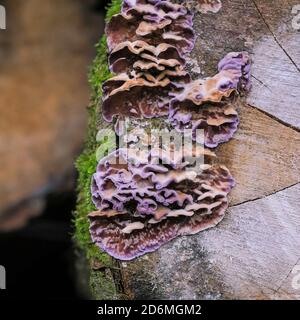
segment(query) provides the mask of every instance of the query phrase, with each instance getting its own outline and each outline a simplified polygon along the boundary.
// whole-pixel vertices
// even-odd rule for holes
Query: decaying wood
[[[235,178],[237,184],[230,195],[231,201],[231,205],[236,205],[251,200],[258,199],[295,184],[300,181],[300,172],[299,168],[300,158],[300,133],[294,129],[284,125],[262,112],[250,106],[245,105],[240,108],[241,123],[239,130],[230,142],[222,145],[216,152],[219,158],[219,163],[225,163]]]
[[[183,237],[161,248],[158,252],[131,263],[122,264],[124,276],[129,290],[134,298],[165,299],[243,299],[247,298],[254,299],[297,298],[297,293],[293,286],[291,272],[299,260],[300,235],[300,217],[298,209],[300,205],[299,196],[300,184],[266,198],[244,204],[230,209],[228,214],[224,221],[215,228],[191,237]]]
[[[254,47],[254,55],[256,58],[253,65],[254,86],[248,98],[248,102],[271,114],[285,122],[295,127],[300,128],[300,116],[299,112],[300,104],[300,73],[295,65],[285,53],[272,36],[267,36]],[[300,41],[300,33],[294,36],[291,36],[289,41],[299,45]],[[300,48],[298,48],[299,58],[300,60]]]
[[[233,299],[240,298],[244,299],[299,298],[300,291],[293,287],[293,269],[300,259],[300,243],[299,184],[300,180],[299,173],[300,136],[299,129],[300,112],[299,79],[299,34],[290,27],[292,6],[299,1],[224,0],[222,9],[217,13],[198,14],[195,19],[195,27],[199,37],[190,61],[190,67],[196,77],[215,74],[217,62],[228,52],[246,50],[250,52],[254,61],[253,88],[246,104],[240,108],[241,126],[233,140],[217,149],[219,160],[231,170],[237,181],[237,185],[231,196],[231,207],[225,219],[218,227],[191,237],[183,237],[172,242],[153,253],[128,263],[121,263],[121,269],[125,294],[132,298],[167,299]]]

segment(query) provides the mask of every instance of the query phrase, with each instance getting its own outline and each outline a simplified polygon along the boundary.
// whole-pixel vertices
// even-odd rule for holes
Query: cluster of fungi
[[[113,16],[106,28],[110,70],[116,75],[103,84],[103,94],[102,115],[107,122],[114,123],[117,135],[119,121],[126,118],[143,119],[163,118],[169,125],[179,132],[190,129],[197,146],[191,149],[184,150],[184,159],[181,153],[156,147],[149,150],[125,149],[121,148],[101,159],[93,176],[91,189],[93,202],[97,210],[89,214],[91,236],[94,243],[115,258],[123,260],[129,260],[158,249],[162,245],[179,236],[194,234],[218,224],[222,219],[228,206],[228,194],[234,186],[234,180],[226,167],[213,162],[215,155],[210,149],[231,139],[239,124],[238,114],[236,108],[238,92],[250,89],[250,66],[248,54],[244,52],[233,52],[228,54],[219,62],[217,75],[209,78],[193,80],[186,68],[186,59],[194,47],[196,38],[193,26],[193,15],[184,5],[162,0],[124,0],[121,13]],[[197,145],[197,137],[196,132],[199,128],[204,131],[204,146]],[[205,164],[195,165],[195,160],[199,157],[205,157]]]

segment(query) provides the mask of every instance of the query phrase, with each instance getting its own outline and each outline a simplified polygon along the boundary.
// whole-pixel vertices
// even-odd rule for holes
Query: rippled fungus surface
[[[193,140],[197,141],[197,130],[204,130],[204,142],[207,147],[212,148],[216,147],[221,143],[229,141],[237,130],[239,123],[239,119],[232,96],[233,92],[246,91],[250,88],[250,66],[249,57],[246,52],[233,52],[226,55],[220,62],[218,66],[218,74],[209,78],[192,81],[189,74],[185,71],[186,55],[192,50],[196,38],[192,27],[193,25],[192,16],[184,6],[167,1],[151,0],[124,1],[121,13],[113,17],[106,30],[108,39],[110,70],[118,74],[103,85],[104,94],[102,111],[104,119],[108,122],[115,122],[115,127],[118,134],[118,123],[127,117],[140,119],[147,118],[167,117],[177,131],[182,132],[186,129],[192,129]],[[169,32],[166,28],[171,28],[175,25],[180,25],[179,29],[174,33],[178,36],[183,29],[191,30],[191,37],[183,37],[189,40],[190,46],[182,47],[180,41],[177,43],[166,41],[164,34]],[[218,2],[205,1],[203,5],[210,6],[214,4],[218,6]],[[140,32],[141,26],[145,27],[146,22],[148,32]],[[118,26],[126,22],[124,30]]]
[[[171,97],[171,93],[176,93],[186,83],[190,81],[190,75],[184,70],[185,62],[185,55],[193,49],[196,38],[192,26],[192,16],[184,6],[165,1],[139,0],[135,1],[124,1],[121,14],[114,15],[107,26],[106,31],[108,41],[110,70],[118,74],[103,85],[104,94],[102,111],[104,119],[109,122],[116,121],[116,129],[118,125],[118,121],[127,117],[140,118],[154,118],[168,115]]]
[[[187,72],[182,70],[169,71],[169,70],[161,72],[158,76],[154,76],[149,73],[142,73],[136,74],[133,78],[124,73],[114,77],[107,81],[103,87],[104,97],[102,107],[102,111],[103,117],[107,122],[111,122],[115,119],[117,119],[116,128],[119,121],[127,117],[131,117],[139,119],[146,118],[151,118],[167,116],[169,112],[170,98],[171,100],[170,92],[175,92],[184,85],[190,78]]]
[[[112,17],[106,28],[106,32],[108,39],[108,45],[109,51],[121,43],[128,41],[142,40],[154,46],[164,43],[174,45],[181,53],[188,53],[194,48],[195,38],[193,27],[193,15],[182,5],[172,3],[169,1],[149,1],[125,1],[121,13]]]
[[[93,177],[92,186],[93,201],[98,210],[89,214],[91,235],[94,242],[101,248],[117,259],[130,260],[157,249],[164,244],[180,235],[191,235],[214,226],[220,222],[224,216],[228,203],[227,195],[234,185],[234,181],[228,170],[223,166],[206,164],[191,169],[194,159],[204,154],[208,157],[214,157],[210,150],[200,149],[189,157],[186,151],[184,159],[178,153],[172,155],[160,149],[156,149],[138,154],[137,150],[120,149],[100,161]]]
[[[156,46],[149,45],[146,41],[138,40],[133,42],[126,41],[116,46],[112,51],[109,58],[109,62],[111,67],[111,71],[117,73],[122,73],[126,72],[129,73],[134,70],[143,71],[161,72],[162,71],[179,67],[183,67],[185,63],[185,59],[180,54],[176,47],[165,43],[162,43]]]
[[[192,129],[193,140],[197,140],[197,130],[204,130],[205,145],[210,148],[215,148],[221,143],[229,141],[237,130],[239,122],[239,118],[236,110],[239,100],[233,95],[239,91],[248,91],[250,88],[250,62],[248,54],[244,52],[237,53],[233,52],[226,55],[220,62],[218,66],[219,73],[213,77],[204,79],[200,79],[190,82],[184,86],[184,90],[176,94],[170,103],[169,114],[169,120],[176,129],[183,133],[184,129]]]
[[[230,52],[218,63],[218,74],[208,78],[193,80],[185,68],[187,55],[193,50],[196,38],[193,28],[193,15],[185,6],[162,0],[124,0],[121,14],[115,14],[107,25],[106,30],[110,70],[116,74],[103,84],[102,116],[106,122],[115,123],[115,130],[118,135],[118,122],[126,118],[147,119],[162,117],[180,133],[189,128],[194,141],[201,143],[198,139],[197,130],[204,129],[204,145],[209,148],[214,148],[222,143],[230,140],[238,127],[239,121],[237,110],[240,101],[237,94],[250,90],[250,60],[247,52]],[[234,181],[227,168],[216,164],[195,164],[194,159],[204,156],[207,161],[213,158],[215,154],[199,145],[191,151],[186,150],[184,154],[154,148],[150,151],[139,152],[134,149],[119,149],[101,160],[93,177],[91,189],[93,202],[98,210],[89,214],[91,236],[94,243],[117,259],[130,260],[157,249],[164,244],[180,235],[190,235],[214,226],[223,219],[228,203],[228,194],[234,185]],[[206,10],[215,12],[220,9],[221,1],[198,1]]]

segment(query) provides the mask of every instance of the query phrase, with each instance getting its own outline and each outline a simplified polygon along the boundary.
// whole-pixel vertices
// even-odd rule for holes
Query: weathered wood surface
[[[125,294],[131,298],[198,299],[262,299],[281,298],[288,299],[299,298],[300,292],[292,286],[295,275],[292,271],[300,259],[299,167],[300,135],[298,128],[300,120],[299,77],[299,33],[291,30],[292,6],[298,1],[258,0],[226,0],[218,13],[198,14],[195,20],[195,27],[199,36],[190,63],[196,77],[200,70],[201,76],[214,74],[217,63],[227,52],[246,50],[251,53],[254,64],[253,89],[247,100],[248,105],[242,106],[240,112],[242,122],[239,131],[231,142],[223,145],[217,150],[220,161],[228,166],[237,180],[237,185],[231,196],[231,206],[225,219],[218,227],[194,236],[180,238],[163,247],[158,251],[131,262],[121,264],[121,269]]]
[[[236,205],[251,200],[257,199],[283,189],[300,181],[300,172],[299,168],[300,158],[300,133],[295,130],[276,121],[264,113],[252,107],[246,105],[241,107],[240,112],[241,123],[238,131],[233,140],[228,143],[221,145],[216,151],[220,163],[225,163],[235,178],[237,184],[230,195],[230,201],[231,205]]]
[[[221,299],[240,298],[259,299],[295,297],[296,293],[292,285],[292,280],[289,276],[292,270],[299,260],[300,236],[299,194],[300,190],[300,184],[268,197],[231,208],[223,222],[216,227],[195,236],[179,238],[173,242],[163,247],[155,254],[144,257],[133,263],[123,263],[123,270],[126,276],[125,281],[133,292],[135,298],[192,299]]]

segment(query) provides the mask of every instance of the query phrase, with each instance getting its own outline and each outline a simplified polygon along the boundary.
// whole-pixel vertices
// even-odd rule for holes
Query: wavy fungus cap
[[[109,51],[111,51],[118,45],[126,41],[132,41],[141,40],[145,41],[150,45],[157,45],[164,43],[174,45],[181,53],[188,53],[193,49],[196,39],[193,27],[193,15],[187,12],[186,8],[182,5],[174,4],[169,1],[125,1],[122,12],[112,17],[106,28],[106,32]]]
[[[179,69],[173,70],[165,70],[155,77],[148,72],[136,74],[133,78],[125,74],[121,74],[112,78],[104,83],[103,88],[104,95],[103,97],[102,114],[106,122],[111,122],[115,119],[118,120],[127,117],[131,117],[139,119],[146,118],[152,118],[164,116],[167,116],[169,112],[170,92],[174,92],[183,86],[182,85],[190,80],[188,73]]]
[[[199,79],[185,84],[181,92],[174,94],[174,98],[170,101],[169,118],[170,123],[174,126],[177,131],[181,132],[185,129],[192,129],[192,139],[197,142],[197,130],[201,129],[204,130],[204,144],[210,148],[215,148],[221,143],[229,141],[237,130],[239,123],[239,118],[236,110],[239,102],[235,97],[233,93],[250,89],[250,59],[248,53],[244,52],[233,52],[226,55],[218,64],[219,73],[212,77],[204,79]]]
[[[238,128],[239,122],[238,114],[236,110],[237,101],[233,102],[227,102],[216,104],[207,104],[202,107],[204,108],[195,108],[195,105],[188,101],[178,104],[175,100],[171,105],[170,109],[169,120],[171,124],[175,127],[177,131],[182,132],[187,129],[192,129],[192,140],[200,143],[204,143],[205,146],[209,148],[216,148],[219,144],[227,142],[231,139]],[[204,142],[202,133],[197,134],[197,130],[204,130]]]
[[[175,100],[180,101],[190,100],[190,101],[199,106],[207,102],[221,102],[224,98],[228,98],[234,91],[242,90],[246,90],[250,88],[250,72],[251,68],[249,55],[245,52],[236,53],[236,51],[228,54],[218,63],[218,68],[219,72],[214,76],[203,79],[198,79],[189,83],[184,86],[184,90],[175,96]]]
[[[233,84],[237,90],[249,91],[251,87],[251,63],[249,55],[247,52],[243,51],[244,52],[230,52],[219,62],[218,67],[219,72],[226,72],[230,73],[233,80]]]
[[[111,71],[117,73],[130,72],[134,70],[141,71],[152,71],[160,72],[169,69],[173,69],[177,67],[183,67],[185,64],[185,59],[180,54],[176,47],[163,43],[162,43],[157,46],[152,46],[141,40],[132,42],[126,41],[116,46],[109,55],[109,62]]]
[[[228,205],[227,195],[234,185],[234,181],[228,170],[224,166],[214,165],[204,165],[194,168],[189,168],[200,155],[204,155],[209,158],[215,155],[208,150],[198,148],[192,153],[184,153],[184,159],[181,153],[170,154],[160,149],[155,149],[137,154],[135,150],[131,150],[129,156],[125,149],[120,149],[100,161],[92,180],[92,198],[98,210],[89,214],[90,224],[90,232],[94,243],[115,258],[123,260],[130,260],[157,249],[162,245],[178,236],[193,234],[214,226],[222,220]]]

